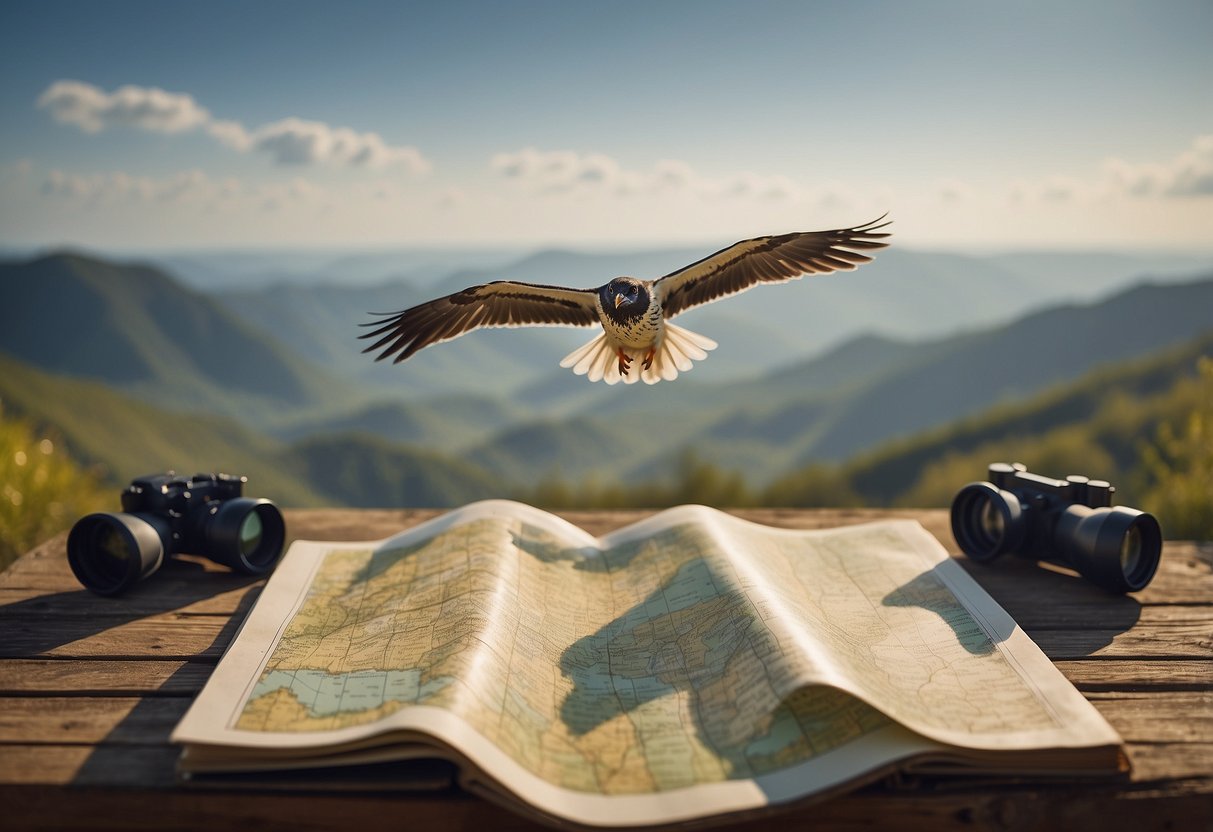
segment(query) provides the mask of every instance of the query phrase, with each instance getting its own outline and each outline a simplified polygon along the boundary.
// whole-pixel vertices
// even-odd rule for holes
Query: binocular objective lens
[[[998,541],[1002,539],[1005,533],[1005,525],[1002,515],[992,502],[988,500],[981,505],[979,517],[979,523],[982,535],[989,541]]]
[[[246,516],[240,527],[238,534],[240,551],[246,557],[252,556],[261,545],[264,533],[263,523],[257,512],[253,511]]]
[[[161,533],[168,534],[168,529],[154,526],[157,518],[124,513],[95,513],[78,520],[69,534],[67,544],[68,564],[83,585],[98,594],[107,595],[119,594],[157,569],[163,558],[164,545]]]
[[[135,555],[116,526],[98,522],[93,528],[91,537],[86,545],[91,555],[88,559],[87,569],[95,575],[99,583],[103,585],[115,584],[123,580],[130,568],[129,562]]]
[[[247,574],[263,575],[270,571],[282,550],[285,538],[285,527],[281,513],[271,502],[236,499],[225,502],[212,521],[207,532],[217,560]]]
[[[1022,539],[1025,530],[1020,503],[1015,495],[1000,490],[990,483],[973,483],[961,489],[954,500],[951,512],[952,531],[960,547],[969,557],[981,561],[989,560],[1005,552],[1015,551]]]
[[[1141,564],[1142,550],[1142,535],[1140,530],[1136,525],[1128,530],[1122,541],[1119,554],[1122,572],[1127,576],[1132,576],[1137,573]]]

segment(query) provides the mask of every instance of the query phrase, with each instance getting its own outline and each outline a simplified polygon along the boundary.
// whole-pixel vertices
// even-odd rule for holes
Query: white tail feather
[[[631,370],[626,376],[619,373],[617,353],[604,332],[569,354],[560,362],[560,366],[573,369],[574,373],[587,376],[590,381],[605,381],[609,386],[623,381],[629,385],[641,380],[650,385],[663,380],[674,380],[680,372],[692,370],[693,361],[707,359],[707,351],[717,348],[717,343],[711,339],[666,321],[664,327],[664,336],[649,369],[643,369],[642,363],[647,350],[625,348],[624,352],[632,358]]]

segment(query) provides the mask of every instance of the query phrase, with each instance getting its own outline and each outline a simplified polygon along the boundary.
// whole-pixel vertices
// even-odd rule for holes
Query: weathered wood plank
[[[1126,742],[1125,746],[1133,768],[1131,781],[1136,784],[1152,784],[1164,792],[1179,789],[1208,794],[1213,804],[1213,779],[1209,776],[1213,767],[1213,742],[1207,741],[1193,742]]]
[[[5,635],[0,641],[0,659],[37,657],[42,656],[126,659],[140,657],[169,660],[200,660],[217,661],[240,623],[225,616],[169,615],[145,618],[74,619],[63,621],[51,629],[45,621],[16,618],[4,621]]]
[[[1053,629],[1024,627],[1025,631],[1051,659],[1073,659],[1087,656],[1117,658],[1167,658],[1206,659],[1213,656],[1213,608],[1191,607],[1191,615],[1178,618],[1154,616],[1153,611],[1161,608],[1142,608],[1142,618],[1130,629]]]
[[[227,616],[246,612],[251,609],[264,584],[264,580],[250,581],[247,576],[222,575],[207,575],[204,579],[185,581],[152,581],[136,587],[117,598],[104,598],[80,588],[65,592],[43,592],[39,589],[24,587],[17,589],[0,588],[0,627],[7,621],[21,619],[59,622],[77,619],[133,619],[175,612],[182,614]]]
[[[1080,691],[1131,692],[1213,690],[1213,660],[1177,660],[1168,658],[1156,660],[1128,660],[1074,659],[1058,660],[1053,662]]]
[[[152,750],[127,749],[124,757],[140,776],[142,787],[91,789],[87,770],[70,791],[39,786],[44,780],[32,780],[28,786],[0,786],[6,819],[20,829],[86,828],[120,830],[169,828],[210,832],[217,828],[255,828],[263,831],[317,829],[399,830],[404,822],[409,828],[459,830],[545,830],[532,819],[502,811],[486,801],[456,793],[388,794],[278,793],[148,788],[148,783],[160,781],[172,764]],[[778,810],[755,819],[717,826],[720,830],[849,829],[888,828],[895,817],[897,829],[937,832],[944,830],[1071,830],[1084,828],[1201,829],[1213,822],[1213,804],[1207,791],[1184,789],[1182,783],[1166,794],[1150,788],[1115,791],[1105,786],[1024,786],[1009,790],[988,789],[922,794],[869,789],[807,806]],[[37,755],[29,760],[21,748],[5,749],[37,766]],[[89,768],[88,760],[76,758],[77,771]]]
[[[1191,692],[1091,692],[1086,696],[1127,741],[1142,742],[1198,742],[1213,737],[1213,691]],[[1213,758],[1210,758],[1210,771],[1213,771]]]
[[[0,784],[53,785],[60,787],[97,785],[118,788],[144,788],[158,790],[165,795],[176,784],[175,765],[180,750],[163,742],[145,746],[100,746],[89,744],[13,744],[0,745]],[[60,800],[68,800],[72,793],[60,790]]]
[[[75,660],[13,659],[0,662],[0,694],[30,694],[74,696],[116,695],[173,696],[192,695],[198,693],[214,669],[213,664],[181,661],[145,660],[112,660],[111,659]]]
[[[1162,630],[1178,626],[1207,624],[1209,633],[1213,633],[1213,612],[1208,605],[1183,604],[1142,606],[1130,599],[1120,598],[1110,599],[1104,607],[1076,608],[1067,604],[1066,599],[1043,593],[1030,602],[1025,600],[1001,604],[1029,635],[1038,630],[1069,630],[1081,633],[1099,630],[1122,631],[1141,629],[1147,631]]]
[[[140,617],[172,612],[199,614],[228,615],[250,608],[265,581],[227,573],[206,575],[195,579],[183,580],[154,578],[115,598],[101,597],[79,587],[60,591],[34,587],[8,588],[0,587],[0,626],[6,620],[18,617],[59,621],[73,618]]]
[[[958,559],[959,563],[1002,605],[1008,607],[1034,603],[1039,606],[1043,596],[1070,609],[1094,611],[1128,603],[1146,606],[1158,604],[1208,604],[1209,586],[1213,584],[1213,560],[1205,556],[1197,545],[1191,542],[1167,542],[1156,576],[1145,590],[1126,596],[1110,594],[1089,583],[1070,570],[1050,564],[1037,564],[1024,559],[1008,556],[989,563],[977,563],[959,554],[950,537],[940,539]]]
[[[172,730],[184,714],[192,700],[187,697],[115,697],[93,698],[41,696],[6,698],[0,711],[0,743],[19,744],[93,744],[148,745],[166,743]]]

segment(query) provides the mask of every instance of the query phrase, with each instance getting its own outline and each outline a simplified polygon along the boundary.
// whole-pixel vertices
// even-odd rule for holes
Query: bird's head
[[[602,303],[604,308],[610,310],[628,311],[639,305],[643,308],[647,308],[649,301],[648,293],[641,281],[630,277],[618,277],[613,279],[600,290]]]

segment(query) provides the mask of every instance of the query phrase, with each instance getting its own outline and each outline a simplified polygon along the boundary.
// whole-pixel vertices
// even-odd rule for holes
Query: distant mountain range
[[[0,354],[0,413],[23,418],[65,444],[71,457],[97,469],[116,490],[138,475],[173,469],[184,474],[217,470],[249,477],[246,495],[268,497],[289,506],[449,506],[509,493],[487,472],[461,460],[361,433],[331,434],[288,443],[222,416],[168,410],[135,399],[99,383],[49,374]]]
[[[592,336],[592,331],[548,329],[482,332],[423,352],[403,366],[383,368],[360,353],[357,325],[369,310],[389,311],[488,277],[485,273],[450,274],[422,290],[409,284],[345,288],[322,285],[200,294],[160,270],[64,253],[0,265],[0,398],[5,408],[60,431],[86,461],[104,466],[117,481],[160,468],[226,468],[249,475],[295,504],[447,505],[482,496],[519,495],[544,480],[645,482],[663,478],[689,448],[703,461],[741,472],[758,487],[813,463],[846,461],[996,408],[1011,407],[1096,370],[1188,344],[1213,329],[1213,273],[1172,284],[1146,283],[1108,295],[1109,279],[1073,263],[1076,279],[1045,281],[1048,264],[1022,257],[1015,268],[1042,270],[1032,280],[998,260],[892,251],[858,272],[756,290],[684,316],[688,325],[725,343],[703,366],[727,366],[733,352],[735,375],[700,372],[650,388],[595,385],[552,367],[565,350]],[[606,260],[550,252],[515,265],[539,282],[580,263],[606,268]],[[678,267],[690,254],[670,249],[633,261],[650,274]],[[773,344],[801,346],[738,369]],[[796,359],[793,353],[818,341],[835,345],[814,357]],[[725,342],[748,327],[754,333],[749,348]],[[1103,299],[1046,304],[1045,298],[1060,295]],[[1011,316],[1010,308],[1038,310]]]
[[[357,399],[357,386],[307,361],[256,326],[230,312],[211,297],[187,288],[157,268],[135,265],[119,265],[69,253],[18,263],[0,263],[0,352],[58,374],[97,380],[153,402],[183,410],[192,409],[274,422],[283,411],[325,408],[340,400]]]
[[[962,483],[985,478],[988,463],[999,461],[1023,462],[1039,474],[1058,477],[1073,473],[1110,480],[1118,489],[1115,502],[1138,506],[1144,479],[1142,468],[1143,448],[1155,443],[1160,422],[1168,421],[1172,429],[1183,431],[1199,395],[1192,387],[1201,357],[1213,357],[1213,334],[1213,330],[1188,342],[1130,361],[1104,366],[1064,385],[1054,386],[1020,401],[1009,402],[857,456],[843,466],[838,476],[864,502],[875,504],[947,505]],[[785,489],[784,496],[796,504],[794,472],[785,483],[776,483],[774,490]]]

